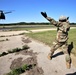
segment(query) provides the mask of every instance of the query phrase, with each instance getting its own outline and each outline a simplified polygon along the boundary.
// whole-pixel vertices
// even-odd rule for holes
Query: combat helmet
[[[69,17],[63,16],[63,15],[59,17],[59,21],[66,21],[70,18]]]

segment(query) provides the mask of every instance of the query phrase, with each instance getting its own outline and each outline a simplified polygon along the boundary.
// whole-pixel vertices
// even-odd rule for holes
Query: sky
[[[11,11],[9,10],[14,10],[13,12],[5,15],[6,17],[6,19],[4,20],[0,20],[0,23],[10,23],[25,22],[48,22],[41,14],[40,12],[46,12],[48,16],[49,17],[54,18],[57,22],[59,18],[62,14],[63,15],[67,17],[69,17],[69,21],[71,22],[75,22],[76,24],[76,7],[75,9],[76,5],[76,0],[0,0],[0,10],[4,10],[4,12]]]

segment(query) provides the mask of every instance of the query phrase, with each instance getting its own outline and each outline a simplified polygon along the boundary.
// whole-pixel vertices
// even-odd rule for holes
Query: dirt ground
[[[61,52],[58,50],[56,51],[52,60],[48,60],[47,57],[47,56],[50,51],[50,47],[42,43],[32,39],[24,36],[25,35],[10,36],[9,36],[10,34],[9,33],[11,32],[8,32],[5,34],[2,32],[1,34],[0,32],[0,36],[4,34],[4,35],[9,35],[7,37],[0,37],[0,41],[1,40],[8,38],[10,40],[6,41],[0,42],[0,53],[4,52],[8,52],[7,51],[17,47],[21,48],[23,45],[28,45],[30,48],[27,50],[22,51],[15,53],[10,54],[0,57],[0,75],[3,75],[9,72],[13,69],[21,66],[24,64],[36,64],[36,66],[32,69],[31,69],[28,71],[20,75],[76,75],[76,65],[75,67],[76,60],[75,62],[76,58],[76,56],[75,58],[72,54],[71,56],[72,60],[71,68],[69,69],[66,68],[65,57],[65,55]],[[16,34],[14,33],[19,34],[20,33],[17,33],[16,31],[14,32],[13,31],[11,35]]]
[[[38,67],[37,59],[37,55],[36,57],[37,53],[36,52],[32,52],[34,51],[32,50],[28,49],[30,50],[25,50],[18,52],[10,54],[0,57],[0,75],[3,75],[7,73],[16,68],[18,68],[26,64],[30,65],[31,63],[31,65],[35,64],[37,65],[33,68],[29,70],[25,73],[23,74],[26,75],[24,74],[29,75],[43,75],[44,72],[43,71],[41,67]],[[0,54],[3,52],[8,52],[8,50],[11,50],[18,47],[19,48],[20,48],[24,45],[27,45],[27,43],[31,43],[31,39],[30,41],[27,37],[26,40],[23,35],[19,35],[15,36],[11,35],[12,36],[8,35],[4,35],[6,36],[0,38],[0,40],[4,40],[8,38],[9,40],[8,41],[4,41],[0,42],[0,46],[1,50],[0,48]]]

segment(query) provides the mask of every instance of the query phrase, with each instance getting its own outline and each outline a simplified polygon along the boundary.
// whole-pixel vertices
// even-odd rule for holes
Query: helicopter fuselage
[[[5,19],[5,15],[1,10],[0,13],[0,19]]]

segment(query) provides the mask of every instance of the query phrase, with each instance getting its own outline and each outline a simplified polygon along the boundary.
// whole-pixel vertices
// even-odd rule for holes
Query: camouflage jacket
[[[53,25],[57,27],[57,33],[56,40],[59,42],[66,42],[68,39],[68,32],[70,28],[69,22],[58,22],[51,18],[47,17],[47,18]]]

